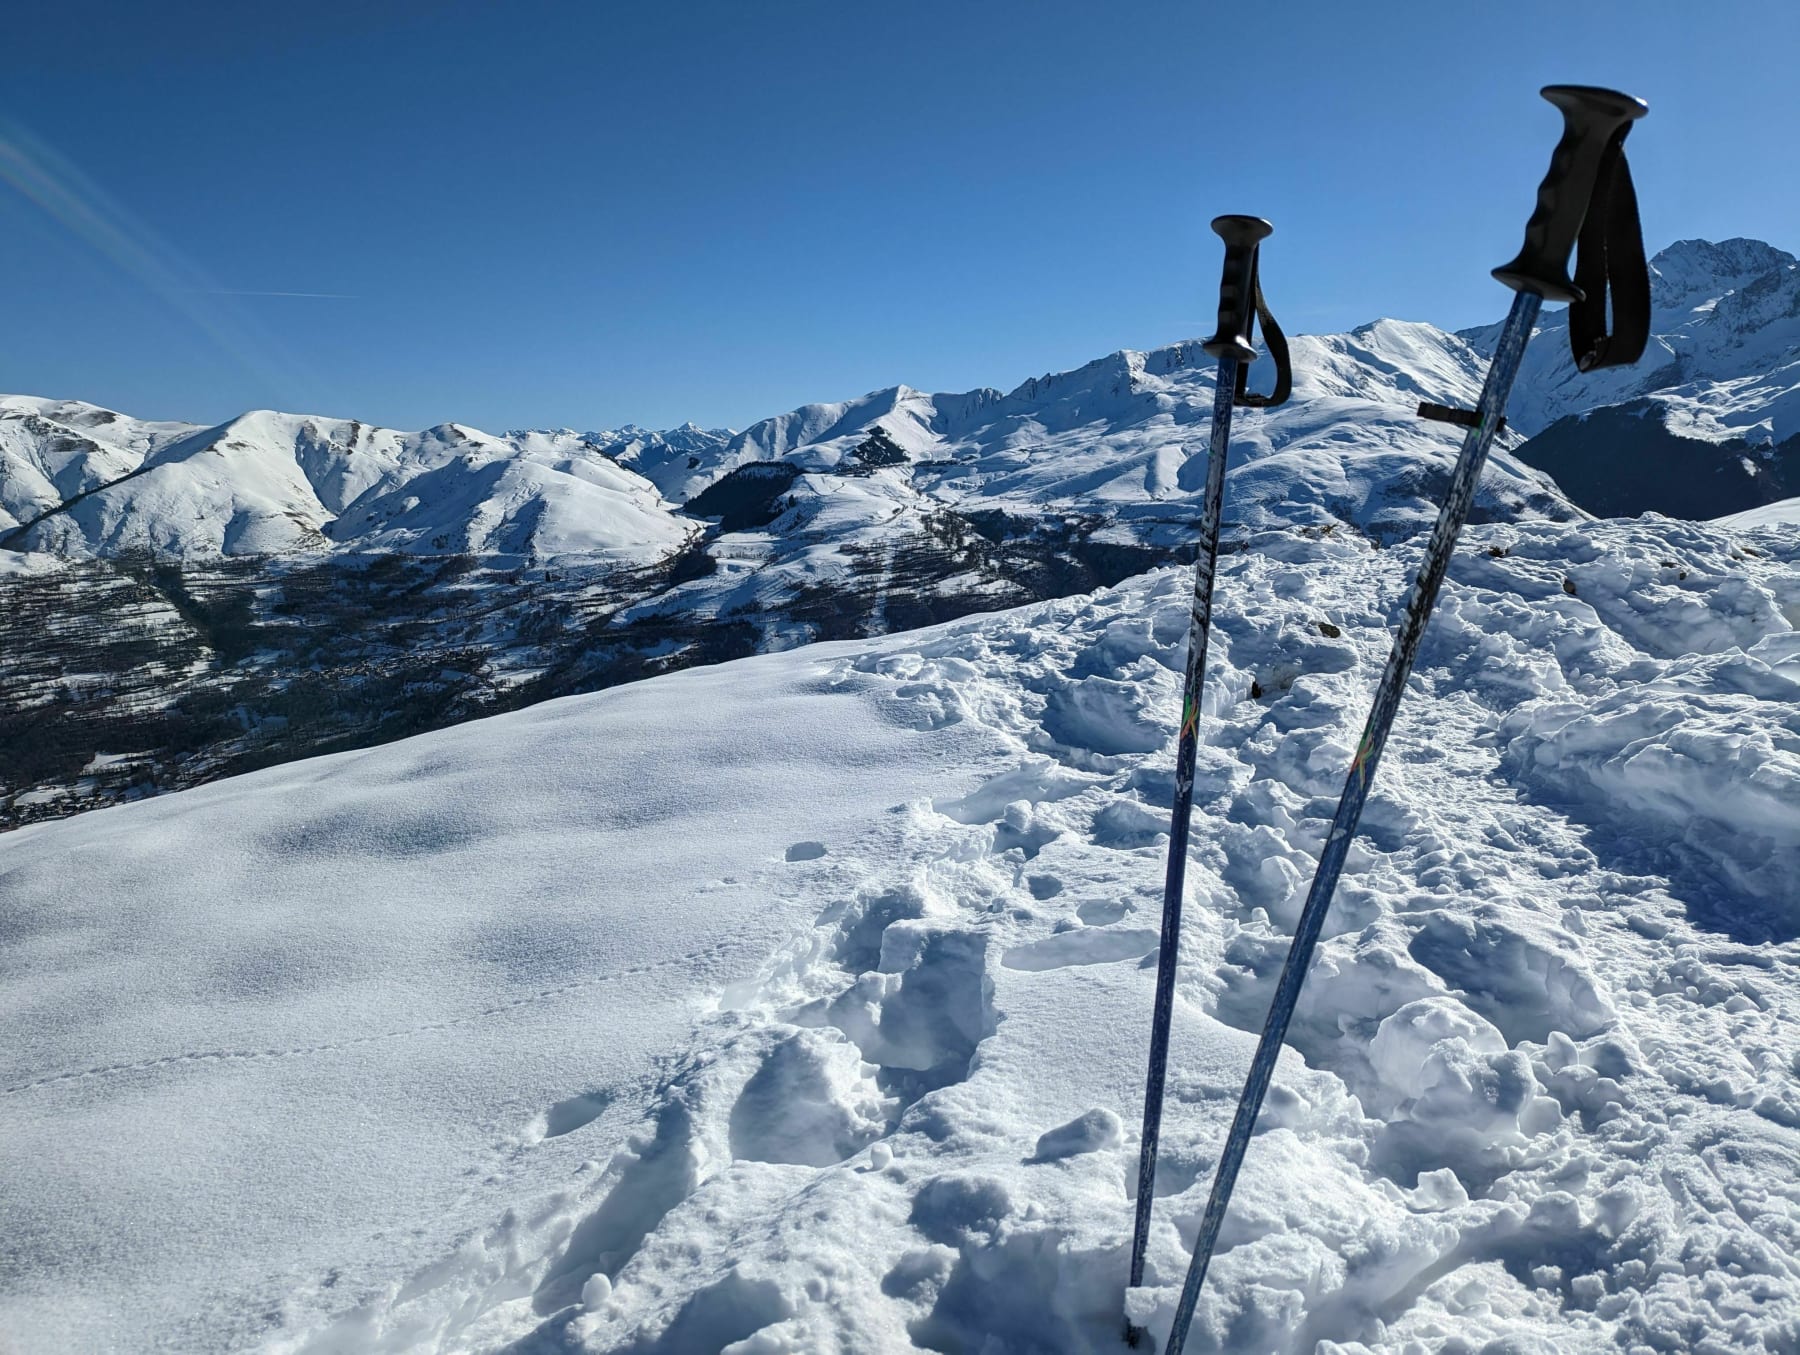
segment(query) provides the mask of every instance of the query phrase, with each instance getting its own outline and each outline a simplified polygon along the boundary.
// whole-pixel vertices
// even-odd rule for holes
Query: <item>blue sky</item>
[[[0,390],[89,399],[142,416],[212,421],[263,405],[413,428],[452,419],[484,427],[730,424],[903,381],[930,390],[1001,386],[1101,355],[1208,333],[1220,252],[1205,223],[1225,210],[1269,216],[1264,289],[1290,330],[1335,331],[1386,314],[1458,327],[1498,318],[1509,299],[1487,270],[1514,254],[1560,122],[1535,91],[1552,80],[1615,85],[1652,103],[1630,144],[1648,243],[1743,234],[1800,246],[1791,148],[1800,119],[1800,5],[1508,4],[903,3],[427,3],[323,0],[303,6],[62,0],[13,15],[0,109]]]

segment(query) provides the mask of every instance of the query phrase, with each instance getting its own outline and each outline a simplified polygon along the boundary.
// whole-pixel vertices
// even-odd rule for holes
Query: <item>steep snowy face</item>
[[[22,396],[0,396],[0,536],[72,499],[113,482],[137,469],[149,455],[200,430],[198,425],[141,421],[79,401],[59,401]]]
[[[1561,418],[1655,394],[1674,409],[1689,406],[1735,412],[1735,417],[1700,421],[1716,437],[1730,436],[1726,426],[1749,423],[1742,415],[1765,406],[1800,383],[1794,364],[1800,353],[1800,273],[1794,256],[1760,241],[1735,239],[1722,242],[1683,241],[1655,255],[1651,262],[1652,315],[1650,343],[1638,364],[1583,374],[1576,371],[1569,345],[1566,307],[1546,312],[1523,364],[1507,418],[1523,431],[1534,435]],[[1483,355],[1490,352],[1499,326],[1461,332]],[[1800,430],[1789,412],[1779,439]],[[1688,436],[1709,436],[1695,427]]]
[[[1652,258],[1651,267],[1653,305],[1664,311],[1701,307],[1725,293],[1744,288],[1771,274],[1794,268],[1796,257],[1764,242],[1740,237],[1718,242],[1695,239],[1675,242]]]
[[[292,555],[331,547],[430,554],[463,552],[546,560],[568,555],[654,557],[679,545],[693,530],[646,480],[613,460],[591,441],[573,433],[493,436],[454,423],[410,434],[347,421],[255,410],[216,428],[146,423],[90,406],[3,397],[0,410],[0,541],[8,547],[82,558],[145,550],[186,559],[228,555]]]

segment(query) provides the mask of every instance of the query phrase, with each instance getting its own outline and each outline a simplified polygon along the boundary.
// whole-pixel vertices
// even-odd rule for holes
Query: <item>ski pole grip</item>
[[[1564,130],[1538,192],[1536,208],[1526,225],[1524,245],[1516,258],[1493,271],[1493,276],[1516,291],[1531,291],[1550,301],[1578,301],[1584,296],[1569,275],[1568,263],[1592,199],[1602,159],[1610,143],[1648,110],[1645,101],[1606,88],[1572,85],[1545,86],[1540,93],[1564,113]]]
[[[1226,251],[1220,290],[1217,333],[1203,343],[1204,351],[1216,358],[1233,357],[1242,362],[1253,361],[1256,355],[1250,336],[1250,327],[1254,314],[1255,272],[1258,243],[1272,233],[1273,227],[1267,220],[1250,216],[1233,214],[1216,217],[1210,226],[1225,242]]]

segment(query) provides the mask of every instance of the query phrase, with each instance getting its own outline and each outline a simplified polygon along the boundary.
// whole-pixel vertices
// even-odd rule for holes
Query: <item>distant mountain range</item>
[[[0,396],[0,585],[15,596],[0,632],[0,677],[16,685],[14,745],[37,750],[0,769],[0,825],[328,748],[368,742],[524,702],[759,650],[888,631],[1107,584],[1191,551],[1215,368],[1192,340],[1144,353],[1124,351],[1002,391],[929,394],[903,386],[781,414],[743,430],[481,431],[453,423],[410,434],[343,419],[254,411],[217,427],[143,421],[77,401]],[[1546,311],[1477,501],[1476,518],[1578,520],[1586,514],[1716,517],[1800,496],[1800,275],[1792,255],[1755,240],[1682,241],[1654,257],[1652,348],[1637,366],[1580,376],[1569,359],[1565,311]],[[1348,532],[1382,545],[1412,535],[1432,518],[1462,430],[1416,418],[1418,402],[1473,406],[1497,328],[1449,333],[1426,323],[1380,320],[1347,334],[1294,338],[1295,398],[1284,408],[1238,416],[1227,496],[1227,548],[1265,531]],[[1258,389],[1272,381],[1266,357],[1251,372]],[[98,624],[100,607],[132,620]]]

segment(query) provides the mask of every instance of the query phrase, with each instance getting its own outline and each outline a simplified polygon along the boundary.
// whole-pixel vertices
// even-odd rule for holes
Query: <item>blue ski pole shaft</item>
[[[1508,317],[1477,408],[1477,423],[1467,436],[1452,475],[1451,485],[1427,544],[1423,560],[1315,874],[1216,1173],[1171,1330],[1169,1352],[1182,1349],[1230,1197],[1366,798],[1456,541],[1471,506],[1486,457],[1543,299],[1532,292],[1519,292]]]
[[[1162,915],[1162,925],[1144,1110],[1129,1287],[1137,1287],[1142,1281],[1154,1195],[1154,1182],[1177,969],[1201,699],[1210,628],[1213,586],[1222,513],[1223,492],[1238,361],[1229,355],[1219,362],[1209,454],[1208,473],[1194,580]],[[1128,1328],[1128,1335],[1135,1343],[1136,1331]]]
[[[1143,1278],[1154,1197],[1154,1182],[1179,948],[1195,762],[1233,406],[1240,398],[1266,408],[1287,398],[1286,344],[1262,303],[1258,275],[1258,247],[1274,228],[1262,218],[1227,213],[1209,223],[1226,247],[1219,296],[1218,329],[1202,348],[1218,360],[1205,494],[1196,559],[1163,904],[1159,957],[1146,1088],[1129,1285],[1136,1288]],[[1270,396],[1246,396],[1239,388],[1243,367],[1256,357],[1251,335],[1259,312],[1279,366],[1276,392]],[[1135,1346],[1141,1332],[1127,1321],[1125,1336]]]

